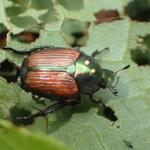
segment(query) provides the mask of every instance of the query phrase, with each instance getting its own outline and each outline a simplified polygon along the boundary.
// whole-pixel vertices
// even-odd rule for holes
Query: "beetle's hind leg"
[[[40,110],[36,113],[30,114],[31,115],[21,117],[17,117],[18,120],[24,120],[33,119],[37,117],[40,117],[45,116],[49,113],[52,113],[59,110],[63,108],[67,105],[73,106],[74,105],[79,104],[79,103],[78,99],[77,101],[71,100],[69,100],[65,102],[59,102],[51,105],[42,110]]]
[[[16,118],[19,120],[24,120],[33,119],[37,117],[40,117],[45,116],[49,113],[51,113],[58,110],[63,108],[65,105],[62,103],[57,103],[52,105],[51,105],[42,110],[40,110],[36,113],[31,114],[27,116],[19,117]]]

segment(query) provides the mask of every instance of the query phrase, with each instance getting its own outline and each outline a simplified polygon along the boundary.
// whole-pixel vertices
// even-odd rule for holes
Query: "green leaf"
[[[79,10],[83,8],[84,0],[72,1],[74,0],[58,0],[58,3],[62,5],[64,7],[69,10]]]
[[[57,5],[56,9],[59,14],[60,18],[65,19],[63,18],[68,19],[76,19],[82,21],[93,21],[94,19],[93,13],[92,15],[91,12],[88,16],[87,13],[84,9],[82,9],[79,11],[73,11],[71,10],[69,11],[60,5]]]
[[[39,27],[40,28],[41,23],[42,25],[54,21],[58,20],[57,17],[56,10],[54,10],[53,2],[50,0],[46,0],[43,4],[43,1],[41,0],[35,0],[23,2],[19,0],[14,0],[14,1],[13,5],[9,5],[5,4],[5,9],[3,8],[4,13],[6,10],[5,16],[7,19],[10,26],[11,30],[12,33],[16,34],[25,30],[31,30],[35,28],[35,27]]]
[[[84,22],[82,22],[75,20],[66,19],[66,21],[65,19],[62,26],[62,30],[65,35],[65,41],[66,41],[68,45],[73,45],[80,36],[81,34],[81,36],[85,34],[87,30],[88,24]],[[78,36],[77,37],[76,39],[74,35]]]
[[[31,0],[21,1],[23,0],[12,0],[13,4],[16,4],[26,7],[29,5]]]
[[[16,64],[17,66],[21,66],[22,63],[24,58],[24,55],[20,55],[15,53],[11,51],[8,51],[7,54],[7,58],[9,61],[10,62]]]
[[[31,8],[27,10],[26,11],[26,12],[22,14],[19,15],[22,16],[26,17],[25,16],[27,17],[30,16],[35,19],[37,23],[41,23],[39,19],[39,17],[47,12],[46,8],[45,10],[36,10]],[[34,25],[33,23],[32,26]],[[18,18],[18,20],[19,20],[19,19]],[[12,21],[13,21],[13,20],[12,19]]]
[[[9,7],[8,7],[4,10],[6,10],[7,17],[11,17],[9,18],[14,17],[15,17],[21,13],[22,13],[26,10],[25,9],[24,7],[15,6],[11,6]]]
[[[19,84],[13,84],[15,83],[8,84],[5,79],[4,80],[1,76],[0,79],[0,113],[2,117],[2,118],[6,118],[10,117],[10,110],[18,104],[23,105],[23,107],[25,107],[27,103],[27,108],[31,108],[33,106],[32,102],[33,103],[31,96],[31,95],[28,94],[23,91],[18,85]]]
[[[102,106],[95,105],[91,103],[87,97],[82,97],[81,101],[81,105],[75,107],[72,115],[66,114],[66,109],[56,113],[56,121],[53,122],[49,121],[49,134],[63,141],[69,145],[75,150],[80,149],[84,150],[89,149],[89,150],[96,149],[129,149],[132,147],[136,149],[141,149],[146,146],[148,150],[150,145],[147,141],[150,137],[149,127],[150,125],[150,117],[149,92],[150,88],[149,71],[149,67],[145,68],[140,68],[131,60],[129,48],[137,46],[136,40],[140,35],[144,36],[150,32],[148,24],[144,23],[138,23],[125,19],[126,20],[116,21],[111,23],[107,23],[101,24],[97,26],[91,25],[89,33],[89,39],[86,47],[81,49],[88,54],[92,53],[96,49],[102,49],[109,46],[109,51],[103,53],[101,57],[97,55],[97,61],[101,64],[102,68],[108,68],[113,70],[117,70],[125,65],[130,64],[131,68],[123,71],[118,74],[121,77],[118,84],[117,83],[118,96],[114,96],[108,89],[98,91],[94,96],[96,100],[101,100],[108,108],[104,111]],[[51,118],[51,114],[49,114],[49,118]]]
[[[27,43],[23,43],[19,41],[16,39],[12,39],[8,41],[8,45],[6,46],[11,47],[19,51],[24,51],[34,47],[37,47],[42,45],[57,46],[62,46],[60,45],[66,46],[66,45],[61,32],[60,30],[62,25],[62,21],[57,21],[59,22],[50,23],[52,24],[47,24],[40,32],[39,38],[34,42],[33,41],[30,45]]]
[[[32,0],[31,5],[31,7],[38,10],[41,9],[47,9],[52,8],[53,2],[50,0],[44,0],[44,3],[43,0]]]
[[[60,18],[71,19],[76,19],[82,21],[94,21],[96,20],[94,14],[102,10],[116,10],[122,14],[123,14],[124,8],[124,7],[127,3],[127,1],[119,0],[114,1],[110,0],[92,0],[94,1],[88,0],[80,0],[77,4],[77,2],[73,0],[70,3],[70,0],[62,0],[58,2],[60,2],[61,3],[55,6],[55,7],[60,16]]]
[[[23,51],[27,51],[32,48],[42,46],[46,46],[44,45],[50,46],[54,46],[58,47],[60,46],[65,47],[66,45],[65,41],[64,40],[64,36],[61,30],[63,21],[59,21],[49,24],[45,25],[44,30],[43,28],[40,32],[39,38],[36,41],[31,43],[30,45],[27,43],[23,43],[17,39],[14,38],[9,40],[7,44],[7,46],[17,50],[19,52]],[[7,57],[9,61],[15,63],[19,67],[24,57],[24,55],[20,55],[12,52],[13,51],[8,51],[7,53]]]
[[[0,21],[0,25],[2,23],[7,27],[9,28],[9,24],[7,18],[5,11],[4,3],[3,0],[0,0],[0,15],[1,13]]]
[[[43,23],[43,22],[46,23],[50,23],[58,20],[57,17],[57,12],[53,9],[55,8],[48,8],[50,9],[46,10],[46,13],[39,16],[39,20]]]
[[[0,132],[1,136],[0,137],[0,145],[1,149],[5,150],[9,149],[10,150],[15,150],[19,149],[24,150],[28,149],[45,150],[68,150],[68,148],[62,143],[51,138],[48,139],[48,137],[42,134],[35,134],[30,132],[23,128],[18,128],[5,121],[1,120],[0,121]]]
[[[21,28],[28,28],[32,25],[35,25],[36,24],[36,20],[34,19],[30,16],[26,16],[24,17],[17,17],[12,19],[11,22],[17,26]]]

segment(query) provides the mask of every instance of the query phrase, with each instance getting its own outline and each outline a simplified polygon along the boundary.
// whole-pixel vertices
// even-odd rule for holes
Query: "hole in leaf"
[[[30,115],[31,113],[23,108],[18,108],[20,107],[16,106],[12,108],[11,107],[10,112],[12,122],[16,124],[17,125],[27,125],[32,124],[34,120],[32,119],[28,119],[26,120],[24,119],[20,120],[22,119],[17,119],[17,117],[22,117]]]
[[[104,115],[103,116],[111,121],[117,121],[118,119],[116,115],[115,114],[114,109],[113,111],[111,107],[104,107],[103,110],[104,108],[103,112],[104,113],[99,115]],[[97,113],[99,114],[99,112]]]
[[[2,76],[9,82],[16,82],[17,78],[17,68],[15,64],[11,63],[7,60],[6,60],[0,64],[0,76]]]
[[[73,36],[77,39],[81,38],[85,35],[84,34],[83,32],[75,32],[77,33],[72,33]]]
[[[126,7],[125,10],[127,14],[128,14],[131,19],[141,21],[150,21],[150,5],[149,0],[133,0],[135,1],[131,1]]]
[[[150,52],[146,51],[142,51],[144,50],[140,48],[135,48],[137,49],[131,50],[131,52],[132,60],[138,64],[139,66],[144,65],[150,64]]]
[[[82,46],[78,44],[78,42],[85,34],[82,32],[76,32],[71,34],[75,37],[75,40],[73,44],[70,46],[74,47],[78,47]]]
[[[25,43],[29,43],[33,42],[39,37],[39,33],[32,32],[26,31],[22,32],[21,33],[16,35],[12,35],[13,38],[15,38],[21,42]]]
[[[99,24],[103,22],[109,22],[120,19],[120,16],[118,11],[116,10],[102,10],[102,11],[95,13],[95,15],[96,19],[95,24]]]
[[[130,53],[131,51],[131,56],[132,60],[138,64],[139,66],[144,65],[150,65],[150,50],[149,52],[150,48],[150,34],[149,34],[144,37],[138,37],[137,41],[138,45],[136,48],[131,50]]]
[[[0,35],[0,48],[2,48],[6,46],[6,41],[7,31],[3,32],[1,32]]]

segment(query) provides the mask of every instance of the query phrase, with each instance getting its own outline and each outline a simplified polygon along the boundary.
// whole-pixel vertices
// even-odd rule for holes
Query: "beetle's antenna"
[[[126,66],[120,69],[115,72],[114,71],[114,75],[116,78],[116,74],[121,71],[129,68],[131,66],[129,65]],[[120,77],[117,77],[115,84],[111,87],[114,89],[115,88],[118,82]]]
[[[115,88],[118,83],[118,82],[120,78],[119,76],[118,76],[115,83],[112,87],[113,88]]]
[[[115,88],[120,78],[119,76],[118,76],[115,83],[112,87],[108,87],[112,92],[112,93],[116,96],[118,92],[117,91]],[[114,73],[114,77],[116,77],[116,74],[121,71],[129,68],[131,66],[129,65],[126,66],[120,69],[115,72]]]
[[[123,70],[128,69],[130,66],[130,64],[118,70],[114,73],[115,75],[119,72]]]

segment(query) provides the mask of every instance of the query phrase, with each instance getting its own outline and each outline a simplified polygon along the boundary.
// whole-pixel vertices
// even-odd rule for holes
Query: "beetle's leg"
[[[74,106],[81,103],[81,97],[79,96],[80,97],[75,100],[76,101],[72,100],[67,102],[71,104],[69,104],[71,107],[71,113],[73,113],[73,110]]]
[[[89,95],[90,100],[95,103],[98,104],[102,104],[100,105],[105,106],[103,102],[100,100],[98,100],[98,101],[93,98],[93,95]]]
[[[107,47],[101,50],[101,51],[97,49],[90,55],[93,57],[95,57],[100,54],[104,52],[109,50],[109,48]]]
[[[115,88],[109,88],[110,91],[116,96],[117,96],[118,92]]]
[[[6,50],[10,50],[16,53],[17,54],[25,55],[28,54],[28,51],[20,51],[15,49],[11,47],[5,47],[2,49]]]
[[[44,46],[39,46],[29,49],[28,49],[21,51],[15,49],[11,47],[5,47],[2,49],[6,50],[10,50],[18,54],[23,54],[21,55],[29,54],[35,51],[37,51],[41,49],[49,49],[56,48],[54,46],[50,46],[42,45]]]
[[[40,110],[36,113],[28,115],[29,116],[17,117],[18,121],[19,120],[34,119],[33,118],[44,116],[48,114],[49,113],[51,113],[58,110],[63,108],[65,105],[64,103],[58,103],[51,105],[47,107],[45,108],[47,109]]]
[[[29,116],[17,117],[18,120],[31,119],[38,117],[45,116],[49,113],[53,113],[55,111],[59,110],[63,108],[67,105],[69,105],[73,106],[79,103],[80,102],[76,101],[70,100],[69,102],[69,100],[65,102],[59,102],[55,104],[51,105],[47,107],[45,108],[47,109],[39,110],[39,112],[33,114],[27,115]]]
[[[80,97],[76,99],[71,99],[67,100],[66,105],[70,105],[73,106],[79,104],[80,104],[81,100],[81,97]]]

